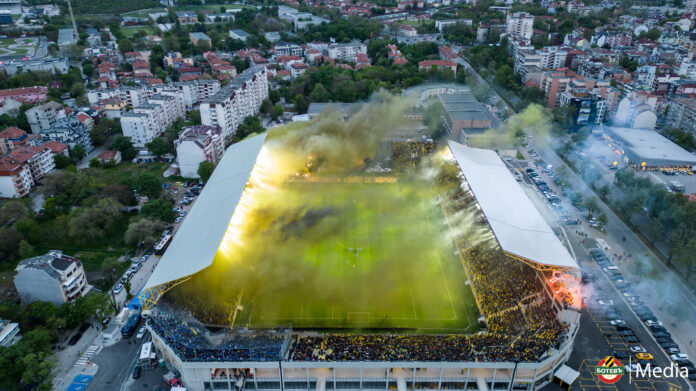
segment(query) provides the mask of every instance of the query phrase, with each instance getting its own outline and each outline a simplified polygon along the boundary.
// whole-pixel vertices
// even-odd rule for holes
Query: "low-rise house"
[[[245,42],[249,35],[249,34],[242,30],[236,29],[234,30],[229,30],[229,34],[230,38],[237,40],[240,40]]]
[[[456,74],[458,64],[456,62],[449,60],[423,60],[418,63],[419,70],[424,70],[422,69],[428,70],[433,67],[442,68],[447,68],[451,69]]]
[[[193,45],[197,45],[201,42],[207,42],[209,46],[213,43],[212,42],[210,38],[205,33],[199,32],[192,32],[194,33],[189,33],[189,37],[191,42]]]
[[[110,150],[105,150],[100,153],[97,157],[100,163],[104,164],[108,163],[119,164],[121,161],[121,153],[120,151]]]
[[[180,24],[188,24],[197,23],[199,22],[197,14],[194,12],[177,12],[176,15],[178,20]]]

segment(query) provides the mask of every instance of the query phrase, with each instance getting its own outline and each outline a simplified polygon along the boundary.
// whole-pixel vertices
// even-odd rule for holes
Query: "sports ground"
[[[361,328],[417,329],[421,332],[473,332],[477,330],[478,310],[470,288],[466,284],[466,275],[452,244],[447,238],[444,217],[430,190],[424,188],[423,183],[403,183],[292,183],[283,194],[284,209],[293,211],[302,210],[298,216],[287,221],[272,235],[260,228],[257,234],[261,236],[260,260],[246,276],[234,322],[236,326],[267,327],[291,325],[295,328]],[[276,237],[279,230],[287,236],[281,240]],[[277,245],[279,250],[269,250]]]

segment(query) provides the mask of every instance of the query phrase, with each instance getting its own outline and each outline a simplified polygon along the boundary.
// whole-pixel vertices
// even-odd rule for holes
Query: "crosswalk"
[[[101,345],[90,345],[85,352],[84,351],[75,364],[76,368],[78,366],[83,366],[87,365],[88,361],[90,361],[92,357],[96,355],[101,351],[102,347]]]

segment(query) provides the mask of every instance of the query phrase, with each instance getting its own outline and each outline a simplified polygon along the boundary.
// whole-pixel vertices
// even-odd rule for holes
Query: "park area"
[[[38,42],[38,38],[4,38],[0,40],[0,56],[17,55],[24,55],[33,54],[34,51]]]
[[[238,260],[216,260],[213,266],[172,292],[181,299],[197,292],[201,301],[226,303],[218,307],[231,309],[222,322],[255,327],[272,327],[292,324],[296,328],[361,328],[417,329],[421,332],[473,332],[477,330],[478,311],[463,268],[448,237],[442,211],[429,190],[423,191],[423,184],[395,182],[395,177],[388,183],[366,183],[371,177],[323,178],[322,183],[296,182],[285,185],[283,191],[259,196],[246,218],[255,229],[243,240],[251,251]]]

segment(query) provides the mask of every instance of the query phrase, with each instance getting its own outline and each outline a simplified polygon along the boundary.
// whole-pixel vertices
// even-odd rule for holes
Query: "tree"
[[[79,161],[83,159],[86,153],[84,149],[81,145],[77,145],[71,149],[70,153],[74,160]]]
[[[330,94],[321,83],[317,83],[311,93],[309,97],[312,102],[328,102],[330,98]]]
[[[237,128],[234,139],[238,141],[242,140],[248,136],[255,133],[262,133],[265,129],[260,123],[259,119],[255,116],[247,116],[243,121]]]
[[[19,220],[15,223],[14,228],[26,239],[31,243],[36,244],[41,242],[42,238],[42,231],[41,227],[34,219],[28,218],[23,219]]]
[[[140,213],[149,217],[156,218],[169,223],[173,222],[175,218],[175,214],[172,210],[173,208],[173,204],[164,200],[160,198],[149,200],[146,204],[141,207]]]
[[[271,112],[273,106],[272,102],[268,99],[264,99],[262,102],[260,109],[260,112],[266,115],[269,115]]]
[[[80,242],[84,242],[93,240],[103,238],[121,216],[122,205],[112,198],[104,198],[97,201],[93,206],[80,209],[70,217],[69,224],[69,235]]]
[[[29,208],[27,207],[25,203],[19,200],[9,200],[4,203],[0,208],[0,226],[4,226],[10,223],[29,216],[30,214]]]
[[[271,114],[271,118],[274,120],[276,120],[283,115],[283,110],[282,106],[278,105],[274,105]]]
[[[136,157],[137,152],[133,146],[132,142],[130,138],[125,136],[119,136],[115,137],[112,143],[112,147],[117,150],[121,152],[123,160],[129,161]]]
[[[297,94],[294,99],[293,102],[295,109],[298,113],[303,114],[307,112],[308,105],[307,104],[303,95],[299,94]]]
[[[600,210],[599,204],[596,198],[595,197],[591,197],[591,198],[586,199],[583,204],[588,211],[588,217],[592,218],[594,214],[599,212]]]
[[[54,161],[57,169],[64,169],[73,164],[73,160],[68,157],[62,154],[58,154],[54,156]]]
[[[356,90],[355,83],[351,80],[343,80],[337,84],[332,93],[333,100],[341,102],[351,102],[355,101],[356,95]]]
[[[22,235],[13,229],[0,227],[0,263],[14,262],[17,258],[20,243],[23,238]]]
[[[203,160],[199,165],[197,172],[202,181],[207,182],[210,177],[215,169],[215,165],[211,162],[206,160]]]
[[[33,257],[37,255],[35,248],[28,242],[26,240],[22,240],[19,245],[18,256],[19,259],[25,259]]]
[[[142,246],[145,248],[149,247],[155,244],[164,228],[164,224],[158,219],[143,218],[129,224],[129,225],[124,238],[127,244],[133,246]],[[168,213],[173,216],[172,208],[170,203]]]
[[[173,145],[168,144],[163,138],[159,137],[154,139],[150,142],[145,144],[149,151],[158,158],[165,154],[173,152]]]
[[[136,177],[132,180],[131,187],[136,190],[139,194],[144,195],[151,199],[159,197],[162,187],[161,181],[155,176],[151,174],[147,173],[141,173]]]
[[[192,111],[188,113],[188,118],[189,116],[190,122],[194,125],[200,125],[201,123],[201,117],[200,110],[192,110]]]
[[[76,83],[71,86],[70,91],[70,96],[74,98],[78,97],[84,93],[84,85],[81,83]]]
[[[606,199],[607,195],[610,193],[610,189],[608,185],[606,184],[604,184],[597,190],[598,194],[602,199]]]
[[[83,63],[82,70],[83,74],[89,78],[93,76],[94,72],[94,68],[92,64],[88,63],[84,64]]]

